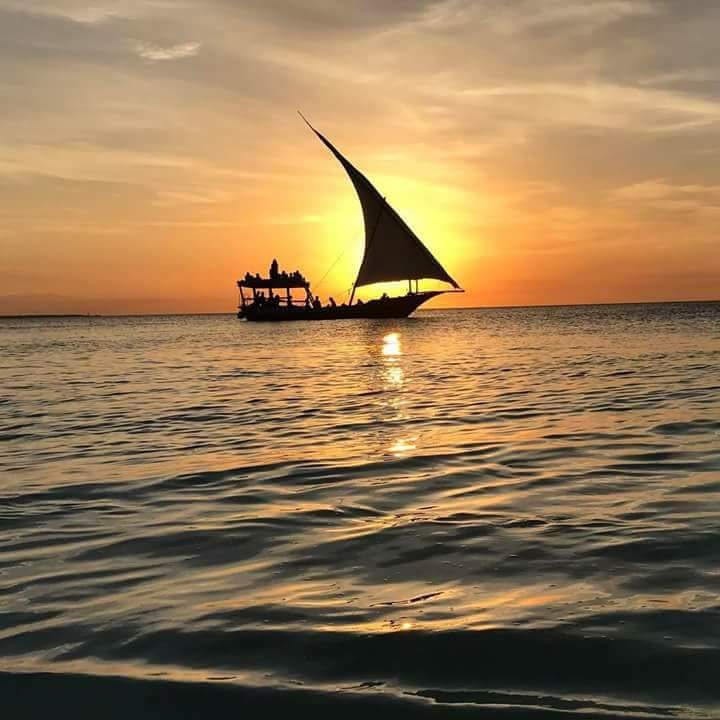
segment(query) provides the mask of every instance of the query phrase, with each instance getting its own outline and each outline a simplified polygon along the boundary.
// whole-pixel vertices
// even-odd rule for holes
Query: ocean
[[[408,320],[254,324],[226,316],[0,319],[0,690],[4,717],[190,717],[239,716],[483,718],[720,718],[720,303],[667,304],[421,311]]]

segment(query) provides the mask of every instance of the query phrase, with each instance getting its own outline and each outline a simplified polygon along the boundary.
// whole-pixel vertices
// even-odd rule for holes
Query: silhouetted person
[[[321,300],[320,302],[319,296],[315,296],[313,303],[313,308],[316,310],[320,310],[322,307]]]
[[[356,305],[362,305],[364,304],[362,300],[359,297],[356,302]]]
[[[271,279],[273,279],[277,278],[278,274],[278,264],[277,259],[273,259],[271,264],[270,266],[269,275]]]
[[[382,300],[386,300],[389,299],[389,298],[386,292],[384,292],[381,297],[380,299]]]
[[[336,302],[331,296],[329,299],[329,305],[333,308],[337,307],[336,306]]]

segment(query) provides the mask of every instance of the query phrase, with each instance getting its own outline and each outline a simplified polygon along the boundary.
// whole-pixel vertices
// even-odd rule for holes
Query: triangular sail
[[[344,167],[357,192],[363,210],[365,233],[365,251],[356,282],[357,286],[397,280],[429,278],[441,280],[459,288],[457,284],[422,242],[380,194],[368,179],[358,170],[320,133],[305,121]]]

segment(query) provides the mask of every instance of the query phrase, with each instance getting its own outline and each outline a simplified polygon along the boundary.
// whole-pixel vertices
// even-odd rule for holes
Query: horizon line
[[[548,308],[591,307],[606,307],[630,305],[636,306],[645,305],[689,304],[720,303],[720,298],[712,299],[663,300],[655,301],[628,301],[526,304],[510,305],[480,305],[453,307],[431,308],[420,308],[416,312],[432,312],[466,310],[491,310],[514,309]],[[238,314],[236,310],[227,311],[193,312],[159,312],[117,313],[49,313],[24,313],[0,314],[0,319],[31,319],[56,318],[60,319],[85,318],[159,317],[221,316]]]

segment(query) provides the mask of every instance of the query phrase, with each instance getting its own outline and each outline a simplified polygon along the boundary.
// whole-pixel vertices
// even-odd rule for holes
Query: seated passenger
[[[321,300],[320,302],[319,296],[315,296],[314,300],[313,301],[313,308],[316,310],[320,310],[322,307]]]

